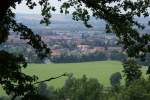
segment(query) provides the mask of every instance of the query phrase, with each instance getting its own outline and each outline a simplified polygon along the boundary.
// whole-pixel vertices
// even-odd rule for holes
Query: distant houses
[[[54,56],[60,56],[61,55],[61,51],[58,49],[54,49],[56,50],[51,50],[51,54],[49,55]]]
[[[73,51],[78,52],[76,53],[86,54],[90,53],[91,54],[97,52],[114,52],[112,51],[122,52],[122,47],[116,45],[116,37],[114,35],[98,34],[93,35],[89,34],[78,33],[74,34],[68,33],[62,33],[60,34],[41,34],[41,36],[42,40],[46,43],[51,50],[50,55],[53,56],[60,56],[65,52],[69,53]],[[1,47],[6,48],[10,48],[13,43],[14,45],[15,46],[19,46],[20,44],[24,44],[29,40],[23,40],[19,38],[22,38],[18,35],[16,34],[14,35],[10,35],[8,41]],[[33,50],[26,48],[24,48],[31,52]]]
[[[88,50],[90,46],[88,45],[77,45],[77,48],[81,51],[87,51]]]
[[[77,48],[82,52],[87,52],[91,53],[98,52],[112,52],[113,51],[122,52],[122,47],[107,47],[107,48],[103,46],[101,46],[90,48],[90,46],[88,45],[78,45]]]

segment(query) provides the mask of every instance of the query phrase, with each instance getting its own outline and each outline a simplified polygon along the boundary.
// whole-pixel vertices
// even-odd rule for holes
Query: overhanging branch
[[[60,78],[64,76],[67,76],[67,73],[64,73],[64,74],[54,77],[52,77],[48,79],[41,81],[36,82],[33,84],[38,84],[42,82],[46,82],[56,79]]]

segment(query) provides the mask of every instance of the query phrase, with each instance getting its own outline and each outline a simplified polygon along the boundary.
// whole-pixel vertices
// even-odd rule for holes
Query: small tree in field
[[[113,73],[110,78],[111,85],[114,86],[120,85],[120,81],[122,78],[121,73],[119,72],[115,72],[117,73]]]
[[[123,70],[126,82],[127,87],[128,86],[133,82],[136,80],[140,79],[142,75],[141,68],[142,67],[135,62],[137,61],[131,60],[127,60],[129,61],[125,61],[123,64],[124,70]]]

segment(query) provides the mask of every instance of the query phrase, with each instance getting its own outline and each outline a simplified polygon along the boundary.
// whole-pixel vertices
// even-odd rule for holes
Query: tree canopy
[[[124,49],[130,57],[139,57],[144,58],[147,52],[150,52],[150,43],[149,45],[150,38],[150,34],[148,33],[141,34],[137,29],[141,29],[142,30],[146,27],[139,22],[138,21],[134,19],[138,17],[143,17],[145,18],[149,16],[150,1],[148,0],[92,0],[68,0],[64,1],[62,0],[58,0],[59,2],[63,2],[63,3],[60,8],[60,13],[63,13],[68,14],[69,12],[69,8],[71,7],[75,8],[74,9],[73,13],[72,11],[73,19],[77,21],[80,20],[84,23],[86,27],[92,27],[92,25],[87,21],[89,21],[91,16],[93,16],[98,19],[102,19],[106,21],[107,25],[106,26],[106,31],[114,33],[117,37],[119,41],[117,42],[122,44],[124,48]],[[21,23],[17,23],[15,19],[15,14],[12,10],[12,9],[16,9],[16,4],[21,4],[23,0],[3,0],[0,4],[0,44],[1,44],[7,40],[10,33],[10,31],[12,31],[16,32],[20,35],[21,39],[27,40],[27,44],[31,45],[36,51],[41,58],[45,57],[50,51],[46,44],[42,41],[40,36],[33,33],[31,29]],[[28,91],[29,87],[33,87],[32,83],[37,80],[35,79],[37,78],[28,76],[21,72],[21,68],[28,66],[22,56],[18,57],[15,55],[8,53],[4,51],[0,51],[0,83],[4,88],[8,94],[12,92],[16,93],[15,94],[14,97],[18,95],[23,95]],[[40,5],[41,7],[41,14],[43,18],[40,23],[43,24],[49,25],[50,23],[50,18],[52,17],[51,12],[56,10],[55,6],[51,5],[51,4],[49,0],[38,0],[36,3],[32,0],[24,0],[29,8],[30,9],[34,9],[35,6]],[[20,90],[19,86],[24,87],[23,90]],[[150,23],[149,21],[147,21],[147,25],[149,25]],[[4,71],[8,72],[5,76]],[[91,11],[92,15],[88,12]]]

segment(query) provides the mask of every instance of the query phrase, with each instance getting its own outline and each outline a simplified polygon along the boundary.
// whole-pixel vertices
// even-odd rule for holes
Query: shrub
[[[71,100],[102,100],[104,97],[103,90],[103,86],[99,83],[97,79],[90,78],[89,80],[86,76],[84,76],[80,79],[78,79],[71,77],[69,77],[66,81],[65,85],[64,86],[60,91],[61,96],[60,97],[59,96],[60,100],[68,100],[66,99]]]
[[[112,86],[120,85],[120,81],[122,78],[121,73],[119,72],[115,72],[117,73],[113,73],[110,78],[110,82]]]

